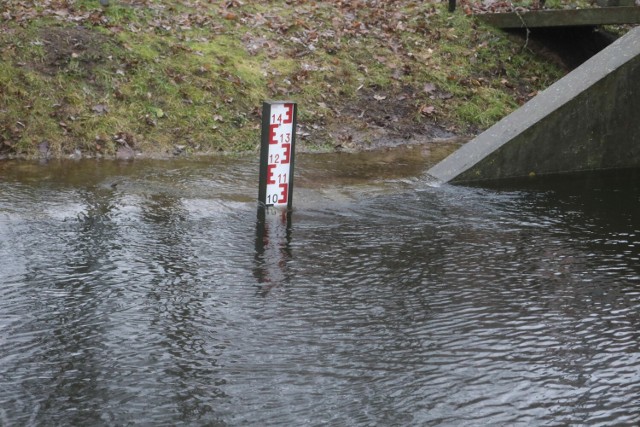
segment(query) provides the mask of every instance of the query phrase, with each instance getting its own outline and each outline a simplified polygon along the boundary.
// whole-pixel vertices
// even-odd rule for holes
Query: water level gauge
[[[260,166],[259,201],[262,205],[290,209],[292,205],[295,137],[297,107],[296,103],[288,101],[269,101],[263,103]]]

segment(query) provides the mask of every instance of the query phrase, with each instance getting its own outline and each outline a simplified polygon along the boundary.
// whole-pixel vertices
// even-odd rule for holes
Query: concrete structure
[[[429,174],[438,181],[459,183],[593,170],[640,167],[640,27],[636,27],[619,39],[511,114],[471,141],[429,170]]]
[[[640,7],[631,6],[611,7],[576,9],[558,9],[536,10],[521,12],[489,13],[476,15],[478,19],[498,28],[535,28],[581,26],[592,26],[612,24],[640,24]]]

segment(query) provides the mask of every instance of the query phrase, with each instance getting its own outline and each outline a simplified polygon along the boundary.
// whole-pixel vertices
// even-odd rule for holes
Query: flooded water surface
[[[640,421],[640,184],[635,173],[614,178],[578,177],[555,183],[491,189],[427,185],[424,175],[430,161],[419,147],[372,154],[298,155],[293,212],[289,218],[267,211],[264,222],[257,222],[257,160],[247,157],[180,161],[0,163],[0,425],[85,425],[334,426],[638,425]]]

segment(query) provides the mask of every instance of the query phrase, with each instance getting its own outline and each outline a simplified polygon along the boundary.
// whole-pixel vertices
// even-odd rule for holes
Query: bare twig
[[[523,47],[522,45],[522,50],[524,50],[528,48],[529,44],[529,36],[531,33],[531,31],[524,20],[524,19],[516,9],[511,2],[511,6],[516,14],[517,17],[520,18],[520,22],[522,22],[522,25],[527,32],[526,38],[525,39]]]

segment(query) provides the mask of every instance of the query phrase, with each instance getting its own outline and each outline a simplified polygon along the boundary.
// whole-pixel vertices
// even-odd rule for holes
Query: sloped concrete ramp
[[[640,167],[640,27],[636,27],[595,56],[539,94],[527,103],[469,142],[429,170],[428,174],[438,182],[466,183],[594,170]]]

